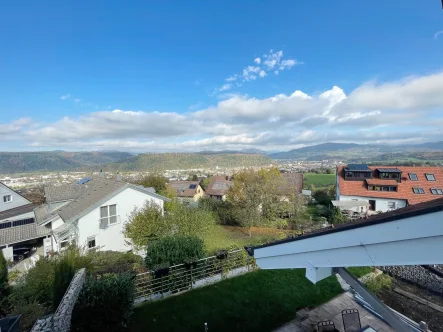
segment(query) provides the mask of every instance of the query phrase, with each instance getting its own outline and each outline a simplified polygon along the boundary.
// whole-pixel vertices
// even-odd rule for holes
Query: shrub
[[[52,304],[52,308],[54,312],[56,310],[64,295],[75,273],[74,265],[72,261],[68,257],[64,257],[56,264],[55,268],[53,285]]]
[[[314,199],[320,204],[323,205],[328,206],[331,204],[331,200],[334,198],[330,196],[327,190],[317,190],[313,195]]]
[[[175,236],[170,236],[162,238],[152,243],[148,247],[145,262],[147,268],[152,269],[157,265],[164,264],[174,265],[197,260],[204,257],[205,252],[204,249],[204,241],[195,236],[181,236],[177,235]]]
[[[198,203],[199,208],[203,210],[212,212],[218,224],[227,225],[232,225],[236,223],[232,214],[232,209],[231,204],[227,201],[219,200],[208,197],[201,197]]]
[[[73,311],[71,331],[120,331],[127,330],[130,324],[133,309],[134,293],[134,285],[133,276],[126,274],[108,274],[97,279],[89,278],[82,290]]]
[[[365,286],[372,292],[376,295],[380,293],[384,290],[388,290],[392,289],[393,285],[392,284],[392,278],[385,274],[380,274],[380,275],[374,278],[372,278],[367,282]]]
[[[18,303],[11,314],[12,315],[22,315],[20,321],[20,331],[29,331],[32,327],[37,319],[43,316],[46,312],[46,308],[35,301],[28,302],[27,301]]]
[[[143,266],[143,261],[142,257],[131,252],[121,253],[123,252],[107,251],[100,252],[89,252],[92,257],[94,266],[94,272],[102,274],[103,273],[121,273],[139,271]]]
[[[5,287],[6,287],[8,279],[8,265],[6,260],[4,257],[3,252],[0,248],[0,295],[2,291]]]

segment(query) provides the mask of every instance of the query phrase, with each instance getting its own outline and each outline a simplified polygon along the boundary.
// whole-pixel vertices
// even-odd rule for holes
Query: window
[[[428,173],[425,174],[427,180],[430,181],[435,181],[435,177],[434,174]]]
[[[418,181],[418,175],[417,177],[416,173],[409,173],[409,179],[412,181]]]
[[[394,202],[389,202],[388,200],[388,210],[395,210],[396,208],[396,203]]]
[[[431,193],[434,195],[443,195],[443,190],[439,188],[431,188]]]
[[[425,192],[423,188],[413,188],[413,192],[416,194],[424,194]]]
[[[4,203],[8,203],[12,201],[12,196],[10,195],[4,195],[3,197],[3,201]]]
[[[368,185],[368,190],[380,191],[384,191],[397,192],[397,187],[395,186],[388,186],[372,185]]]
[[[94,235],[93,237],[89,237],[87,238],[88,248],[90,249],[96,247],[96,240]]]
[[[111,225],[117,223],[117,211],[116,204],[112,204],[114,205],[104,206],[100,207],[100,218],[101,224],[106,225],[104,224]]]

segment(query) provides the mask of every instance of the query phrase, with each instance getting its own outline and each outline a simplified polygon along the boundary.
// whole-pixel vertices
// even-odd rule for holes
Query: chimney
[[[117,181],[121,181],[122,178],[121,177],[120,173],[117,171],[115,179]]]
[[[99,173],[99,177],[102,178],[104,178],[104,173],[102,169],[101,169]]]

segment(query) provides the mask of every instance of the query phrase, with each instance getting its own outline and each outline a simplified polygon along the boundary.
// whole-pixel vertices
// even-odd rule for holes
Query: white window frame
[[[117,204],[111,204],[107,205],[101,206],[99,211],[100,215],[100,222],[105,219],[107,220],[106,223],[109,226],[114,225],[118,223],[118,209]],[[111,206],[115,206],[115,215],[110,215],[110,208]],[[107,208],[107,215],[106,217],[102,217],[102,208]],[[115,217],[115,221],[111,223],[111,218],[114,217]]]
[[[86,240],[87,248],[89,249],[93,249],[97,247],[97,241],[96,236],[89,236],[91,237],[87,237],[87,242]],[[92,241],[94,241],[95,246],[94,247],[90,247],[89,244]]]
[[[8,204],[8,203],[12,203],[13,198],[11,194],[5,194],[7,195],[3,195],[3,203]],[[7,197],[9,197],[9,200],[6,200]]]
[[[388,204],[388,209],[391,210],[395,210],[397,207],[397,205],[395,201],[388,201],[387,206]],[[393,207],[390,207],[391,204]]]

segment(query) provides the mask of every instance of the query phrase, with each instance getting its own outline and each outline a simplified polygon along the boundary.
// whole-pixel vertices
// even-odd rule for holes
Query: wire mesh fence
[[[253,258],[248,256],[245,250],[234,250],[236,251],[223,252],[216,256],[209,257],[193,262],[173,266],[168,268],[164,268],[136,275],[135,285],[135,294],[136,302],[159,299],[167,296],[217,282],[223,279],[257,269]]]

